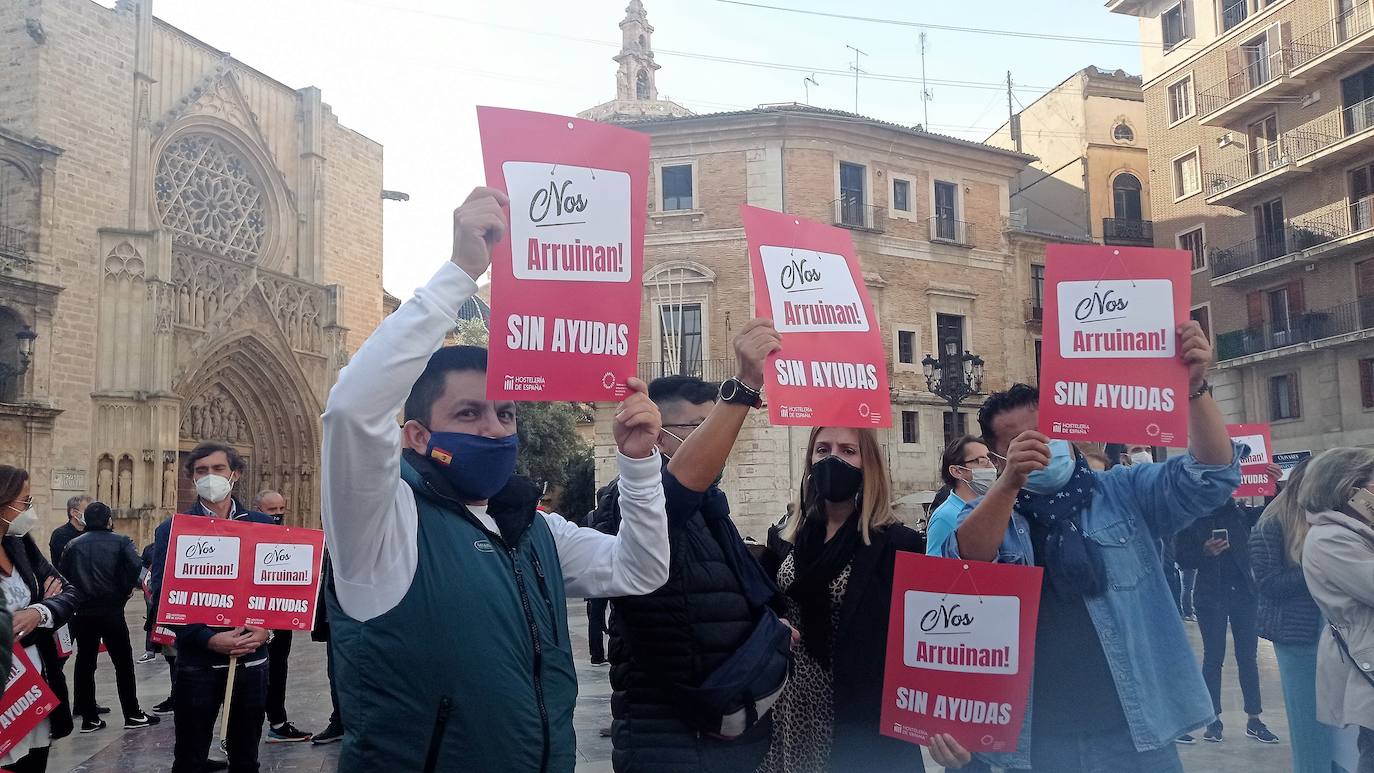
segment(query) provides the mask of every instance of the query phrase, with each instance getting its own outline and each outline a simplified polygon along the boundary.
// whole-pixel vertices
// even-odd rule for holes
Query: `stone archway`
[[[175,388],[182,400],[177,470],[178,504],[184,507],[194,499],[194,490],[182,469],[185,456],[199,441],[215,440],[235,446],[246,459],[247,469],[235,493],[246,504],[257,491],[268,488],[283,492],[291,504],[291,525],[319,525],[316,488],[320,436],[319,421],[320,409],[294,359],[285,357],[256,332],[242,332],[212,347],[203,367]]]

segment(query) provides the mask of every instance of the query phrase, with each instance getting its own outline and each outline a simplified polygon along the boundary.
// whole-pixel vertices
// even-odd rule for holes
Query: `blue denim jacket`
[[[1210,697],[1167,584],[1155,544],[1156,536],[1170,536],[1222,505],[1240,483],[1239,460],[1249,452],[1236,444],[1232,464],[1223,466],[1203,465],[1187,453],[1158,464],[1118,466],[1106,472],[1097,472],[1094,499],[1082,516],[1082,531],[1102,548],[1109,590],[1086,600],[1088,612],[1096,628],[1119,695],[1135,747],[1142,752],[1171,745],[1176,737],[1214,719]],[[1025,519],[1014,511],[996,561],[1030,565],[1034,563],[1032,545]],[[981,756],[997,766],[1029,767],[1031,710],[1028,705],[1016,752]],[[960,558],[956,531],[939,545],[929,544],[928,554]],[[969,503],[958,516],[956,529],[975,508]]]

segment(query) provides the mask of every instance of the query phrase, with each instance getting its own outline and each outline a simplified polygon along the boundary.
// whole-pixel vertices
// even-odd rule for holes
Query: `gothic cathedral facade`
[[[0,1],[0,115],[0,462],[28,467],[46,531],[62,523],[65,499],[84,492],[109,503],[123,519],[116,528],[144,540],[163,516],[189,504],[195,492],[180,470],[187,451],[203,439],[232,443],[249,467],[236,493],[245,498],[267,487],[287,494],[296,524],[317,526],[319,417],[334,376],[382,317],[382,150],[379,144],[341,125],[316,88],[290,88],[152,16],[151,0],[120,0],[112,10],[86,0]]]

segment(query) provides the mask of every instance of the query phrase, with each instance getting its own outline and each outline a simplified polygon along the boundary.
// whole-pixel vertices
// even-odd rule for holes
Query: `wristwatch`
[[[1189,394],[1189,401],[1194,400],[1199,398],[1205,394],[1212,395],[1213,389],[1209,382],[1204,379],[1204,380],[1197,390]]]
[[[761,392],[734,378],[723,381],[719,390],[719,398],[721,402],[744,405],[753,408],[760,408],[762,405]]]

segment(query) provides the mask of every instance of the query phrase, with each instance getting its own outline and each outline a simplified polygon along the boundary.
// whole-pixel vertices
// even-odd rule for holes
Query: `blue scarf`
[[[1035,494],[1023,489],[1018,495],[1015,510],[1026,518],[1049,530],[1040,564],[1045,567],[1047,582],[1061,600],[1100,595],[1105,589],[1105,569],[1099,546],[1086,538],[1081,529],[1082,514],[1091,502],[1096,480],[1084,457],[1078,456],[1072,476],[1060,491],[1046,495]]]

